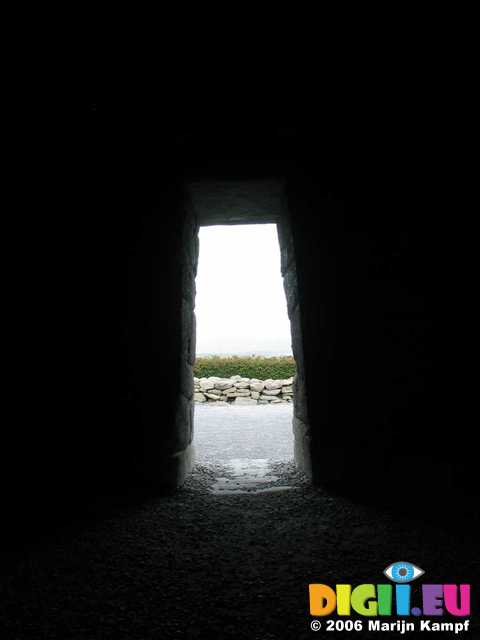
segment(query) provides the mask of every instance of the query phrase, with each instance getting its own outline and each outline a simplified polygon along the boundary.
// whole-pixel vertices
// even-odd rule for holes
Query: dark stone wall
[[[134,230],[129,247],[127,317],[125,337],[127,356],[124,366],[128,367],[129,385],[127,401],[129,454],[135,453],[134,468],[138,475],[154,486],[170,486],[176,484],[177,466],[184,464],[178,457],[191,442],[191,423],[189,401],[193,393],[193,381],[191,371],[191,334],[193,327],[188,298],[192,296],[193,286],[192,272],[196,258],[190,254],[192,244],[187,241],[187,214],[183,206],[181,187],[174,182],[168,185],[158,184],[159,189],[154,201],[146,205],[143,213],[137,211],[138,203],[132,203],[130,231]],[[175,224],[169,224],[168,220],[175,220]]]
[[[39,187],[24,184],[25,202],[18,237],[22,239],[21,252],[12,252],[14,274],[18,300],[12,308],[23,323],[16,321],[11,333],[10,397],[13,420],[4,449],[5,522],[4,533],[10,533],[14,541],[34,536],[41,530],[96,512],[98,504],[126,499],[133,492],[162,491],[174,485],[179,467],[188,467],[189,455],[177,457],[191,442],[191,415],[180,399],[187,393],[181,363],[186,367],[194,347],[190,337],[187,345],[180,329],[188,261],[191,275],[195,257],[185,253],[186,211],[182,176],[174,140],[151,131],[150,139],[142,128],[125,126],[122,113],[98,127],[95,114],[82,115],[74,122],[63,122],[55,138],[50,130],[49,146],[58,149],[55,161],[37,165]],[[162,139],[161,153],[156,150]]]
[[[461,376],[456,380],[454,373],[458,364],[451,356],[455,310],[453,297],[447,302],[444,288],[454,273],[453,264],[445,277],[445,234],[439,226],[437,201],[425,199],[426,183],[404,179],[400,187],[396,166],[377,172],[375,189],[369,187],[364,170],[340,190],[334,183],[330,193],[320,174],[292,176],[287,188],[291,223],[297,259],[297,273],[304,345],[306,390],[312,449],[313,480],[371,501],[394,501],[428,508],[448,497],[478,490],[472,475],[473,461],[464,445],[473,440],[459,401],[463,394]]]
[[[292,220],[288,208],[288,204],[284,193],[283,214],[277,222],[277,226],[281,255],[281,269],[286,297],[288,314],[290,322],[292,341],[292,350],[296,364],[296,373],[293,384],[294,392],[293,430],[294,436],[294,457],[296,465],[313,480],[315,463],[312,459],[312,439],[307,398],[307,392],[305,362],[304,352],[307,346],[304,341],[303,332],[302,311],[300,307],[297,271],[296,247],[292,233]],[[309,386],[312,393],[314,386]]]
[[[418,155],[419,144],[411,135],[401,142],[390,135],[387,146],[380,143],[383,130],[362,140],[325,130],[277,127],[274,122],[251,126],[193,126],[154,118],[152,113],[113,112],[98,125],[98,111],[59,127],[55,142],[59,150],[52,165],[37,164],[39,189],[30,188],[21,219],[23,244],[15,254],[15,274],[21,281],[18,305],[25,304],[18,323],[10,376],[14,442],[6,448],[13,471],[8,475],[7,508],[13,528],[32,532],[46,521],[66,520],[103,495],[124,495],[139,485],[156,491],[177,484],[189,466],[192,429],[190,370],[194,348],[192,298],[196,258],[196,222],[185,198],[184,183],[202,180],[283,178],[290,228],[283,236],[285,279],[294,276],[290,255],[294,249],[299,300],[288,300],[294,330],[297,359],[302,359],[303,399],[295,409],[296,419],[307,425],[313,480],[375,501],[396,492],[409,500],[430,500],[451,490],[457,498],[474,491],[472,431],[464,407],[464,358],[457,358],[463,324],[457,265],[460,248],[451,237],[456,224],[444,225],[446,206],[442,200],[442,187],[432,173],[432,152]]]

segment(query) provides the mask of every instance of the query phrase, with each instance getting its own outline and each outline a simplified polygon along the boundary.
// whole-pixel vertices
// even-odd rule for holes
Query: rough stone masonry
[[[293,402],[293,378],[272,380],[274,379],[261,380],[253,378],[247,378],[236,375],[229,378],[212,377],[204,378],[194,378],[194,400],[198,403],[206,403],[218,405],[234,404],[239,405],[272,404]]]

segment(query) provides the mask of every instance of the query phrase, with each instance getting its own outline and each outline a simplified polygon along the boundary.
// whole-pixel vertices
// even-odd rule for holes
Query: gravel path
[[[478,582],[477,532],[464,528],[461,533],[397,513],[380,512],[311,487],[290,463],[278,462],[269,468],[283,483],[293,487],[289,491],[221,496],[210,492],[218,477],[227,472],[222,465],[198,465],[184,487],[174,495],[145,500],[136,506],[118,507],[105,518],[71,528],[20,555],[0,584],[1,639],[118,640],[188,638],[302,639],[315,637],[309,626],[307,588],[308,582],[343,583],[384,582],[383,569],[393,561],[407,559],[424,569],[430,582]],[[401,637],[395,634],[346,634],[337,631],[332,637]],[[476,632],[463,637],[480,638],[477,622]]]

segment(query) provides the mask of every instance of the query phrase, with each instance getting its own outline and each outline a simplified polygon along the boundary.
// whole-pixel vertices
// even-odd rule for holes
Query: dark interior
[[[308,581],[359,582],[383,580],[381,570],[396,559],[415,561],[437,583],[475,581],[474,527],[478,525],[477,440],[472,365],[475,241],[470,218],[474,207],[461,199],[469,174],[461,168],[454,140],[466,133],[433,106],[392,96],[367,103],[364,92],[334,106],[325,90],[321,106],[307,109],[299,91],[287,106],[284,92],[267,105],[258,94],[219,96],[215,102],[186,84],[182,94],[164,91],[161,98],[120,97],[99,107],[78,101],[72,106],[49,102],[31,109],[18,129],[13,168],[21,167],[13,203],[4,216],[5,294],[10,294],[3,314],[12,320],[4,334],[7,407],[2,428],[2,533],[7,539],[1,554],[3,568],[10,573],[1,600],[0,619],[6,612],[13,638],[176,638],[187,612],[194,614],[186,637],[193,638],[212,621],[230,637],[311,637],[306,596]],[[224,503],[229,521],[218,524],[214,503],[198,496],[201,517],[187,506],[192,494],[181,490],[192,466],[193,411],[191,371],[195,353],[195,320],[192,312],[198,225],[219,222],[274,221],[279,225],[282,265],[298,369],[294,418],[296,462],[308,477],[308,499],[260,497],[256,512],[249,501]],[[238,602],[236,631],[220,616]],[[110,635],[94,635],[110,615]],[[201,207],[191,185],[207,194]],[[266,608],[264,603],[273,586],[276,600]],[[265,185],[276,185],[269,198],[263,198]],[[276,618],[271,636],[263,625]],[[129,622],[121,616],[131,607]]]
[[[278,180],[282,183],[296,262],[312,464],[311,481],[374,503],[398,499],[412,506],[446,500],[465,501],[474,493],[474,432],[463,414],[465,383],[455,359],[461,354],[459,325],[461,282],[457,277],[459,248],[454,239],[448,202],[439,183],[441,157],[438,137],[406,120],[390,127],[380,118],[353,127],[342,120],[283,123],[268,119],[186,121],[167,112],[157,119],[153,104],[116,105],[101,114],[88,106],[65,121],[53,139],[60,153],[54,170],[39,173],[41,205],[33,219],[26,242],[33,247],[34,264],[18,268],[28,270],[28,323],[18,354],[27,371],[14,375],[13,393],[28,393],[30,402],[17,406],[15,435],[21,441],[7,456],[18,471],[9,482],[7,526],[23,536],[70,518],[101,495],[124,495],[141,487],[158,493],[182,482],[169,467],[171,454],[187,446],[192,433],[178,433],[178,399],[182,383],[182,326],[179,320],[186,286],[180,267],[191,230],[186,185],[192,182]],[[321,389],[314,402],[309,388]]]

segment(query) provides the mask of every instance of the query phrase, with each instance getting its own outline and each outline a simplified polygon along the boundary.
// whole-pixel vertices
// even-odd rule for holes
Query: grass
[[[199,378],[212,376],[225,377],[236,375],[249,378],[256,378],[262,380],[269,379],[284,379],[295,375],[296,370],[293,356],[267,357],[253,355],[248,357],[238,356],[210,356],[197,358],[194,367],[194,376]]]

